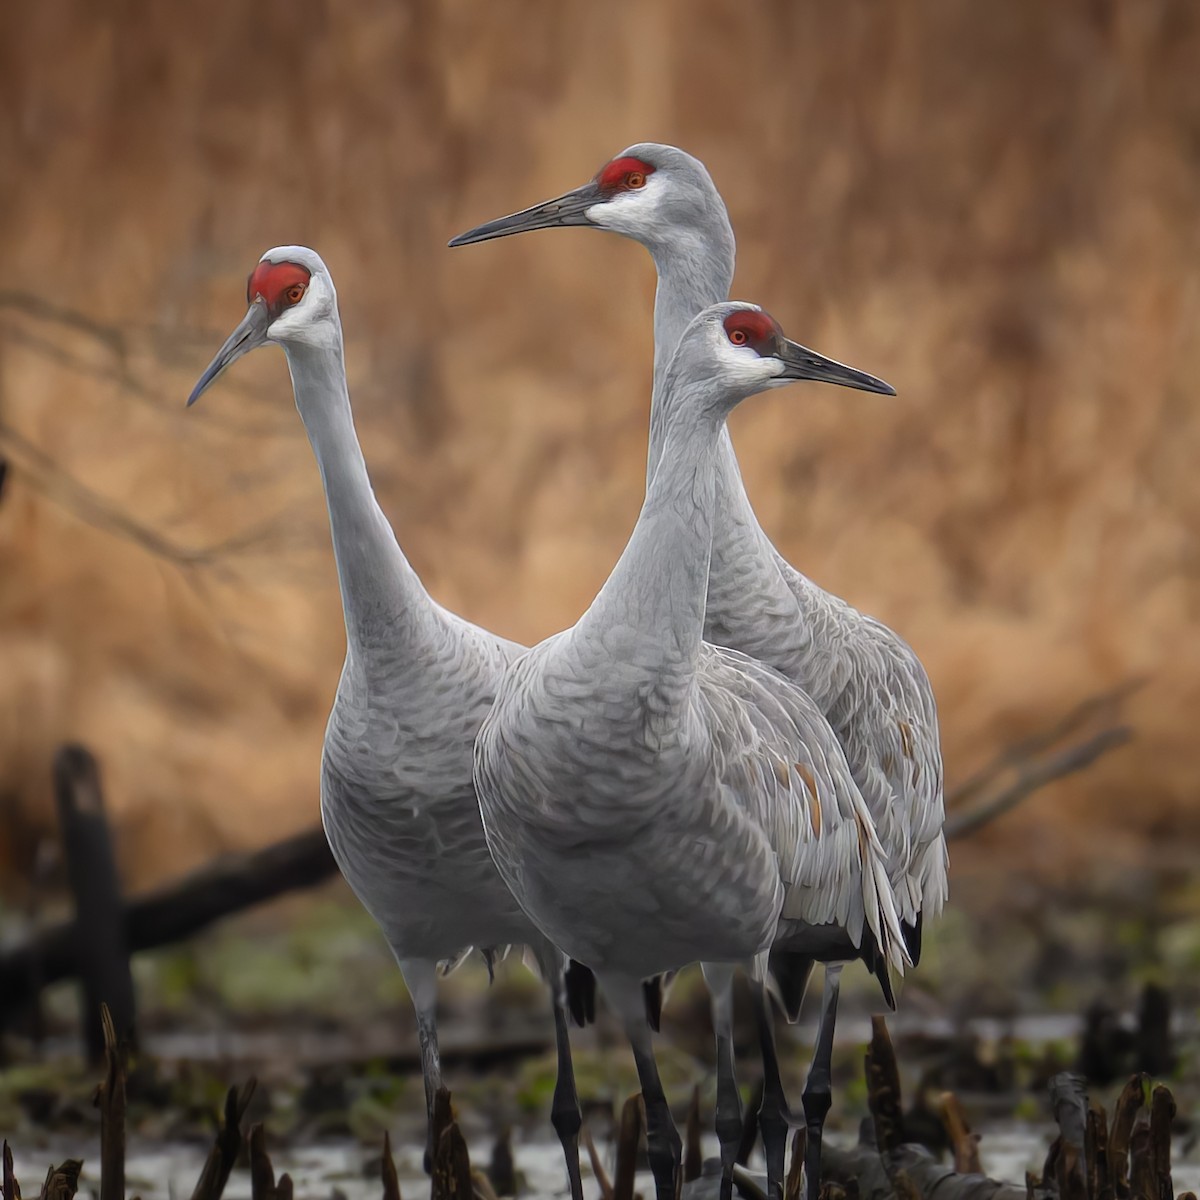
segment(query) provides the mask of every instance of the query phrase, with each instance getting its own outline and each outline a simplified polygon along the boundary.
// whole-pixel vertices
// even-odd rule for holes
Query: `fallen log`
[[[81,1014],[89,1062],[98,1063],[104,1058],[106,1043],[101,1014],[105,1005],[120,1039],[132,1039],[135,1028],[135,998],[117,869],[106,816],[98,763],[84,746],[71,744],[61,747],[54,759],[54,783],[61,838],[75,913],[71,926],[70,950],[81,982]]]
[[[889,1150],[887,1166],[874,1146],[861,1144],[848,1150],[830,1146],[823,1148],[823,1182],[833,1181],[846,1189],[856,1185],[861,1200],[890,1200],[898,1194],[892,1178],[901,1171],[921,1197],[937,1196],[938,1200],[1027,1200],[1026,1187],[991,1179],[982,1174],[957,1173],[952,1166],[940,1162],[924,1147],[907,1143]]]
[[[187,938],[218,920],[289,891],[312,887],[330,878],[337,871],[322,828],[313,829],[254,852],[226,854],[174,883],[151,890],[126,902],[124,918],[125,943],[130,952],[150,949]],[[0,1025],[7,1015],[20,1010],[36,997],[38,989],[74,976],[79,968],[74,920],[51,926],[0,957],[0,976],[6,983],[0,991]]]
[[[923,1147],[907,1144],[890,1153],[900,1186],[894,1184],[875,1146],[862,1144],[847,1150],[826,1143],[823,1147],[823,1196],[839,1191],[847,1195],[856,1194],[860,1200],[902,1200],[902,1196],[914,1194],[926,1200],[1031,1200],[1049,1200],[1052,1194],[1039,1188],[1029,1194],[1025,1188],[978,1175],[957,1174],[951,1167],[941,1164]],[[702,1177],[683,1186],[682,1200],[720,1200],[720,1162],[716,1159],[705,1160]],[[735,1192],[745,1200],[767,1200],[766,1177],[739,1164],[734,1169]]]
[[[126,901],[124,912],[124,944],[129,953],[151,949],[185,939],[217,921],[285,893],[317,886],[337,872],[322,829],[318,827],[253,852],[226,854],[181,879]],[[1143,681],[1134,679],[1107,693],[1086,699],[1049,730],[999,754],[992,762],[948,792],[945,836],[951,841],[972,835],[1048,783],[1083,768],[1130,739],[1133,731],[1125,725],[1110,726],[1085,736],[1100,721],[1111,720],[1123,702]],[[76,922],[66,921],[51,926],[0,956],[0,974],[6,985],[0,992],[0,1028],[12,1013],[24,1010],[45,986],[77,975]],[[94,1050],[102,1052],[98,1020],[94,1032]],[[1060,749],[1063,741],[1073,736],[1077,740]]]

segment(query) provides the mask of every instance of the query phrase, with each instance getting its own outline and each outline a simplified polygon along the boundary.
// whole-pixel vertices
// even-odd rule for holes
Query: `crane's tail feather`
[[[566,1005],[573,1022],[581,1028],[595,1021],[597,987],[594,973],[588,968],[572,958],[563,975]],[[647,1022],[656,1033],[660,1031],[662,1007],[675,973],[671,972],[643,981],[643,990]]]
[[[661,1031],[661,1017],[666,997],[676,973],[672,971],[643,981],[643,988],[647,1021],[653,1031],[657,1033]]]
[[[564,974],[564,983],[567,1007],[573,1021],[578,1027],[584,1027],[595,1021],[596,1007],[596,981],[593,972],[572,958]]]
[[[897,1004],[889,967],[888,957],[883,951],[874,935],[868,932],[863,941],[861,955],[865,965],[878,982],[885,1002],[890,1011],[896,1011]]]
[[[911,963],[914,967],[918,965],[921,957],[922,941],[923,913],[918,909],[912,922],[906,921],[902,922],[901,929],[904,942]]]
[[[890,968],[902,977],[906,965],[912,965],[896,908],[894,891],[886,870],[881,847],[872,827],[862,858],[862,880],[865,915],[868,928],[864,933],[873,935],[886,971]],[[890,985],[885,991],[885,996],[890,990]]]
[[[439,977],[446,977],[459,967],[462,963],[476,948],[472,946],[467,946],[448,958],[438,961],[436,970]],[[486,956],[487,951],[480,951]],[[489,966],[489,976],[491,971]]]
[[[924,847],[919,859],[910,870],[915,879],[919,895],[919,902],[916,907],[931,918],[936,918],[940,913],[948,897],[949,886],[948,875],[948,856],[944,837],[940,836]]]

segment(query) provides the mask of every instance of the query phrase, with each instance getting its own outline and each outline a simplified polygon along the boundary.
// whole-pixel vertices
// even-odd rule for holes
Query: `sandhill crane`
[[[704,634],[712,642],[740,650],[773,667],[806,690],[833,727],[878,828],[899,902],[911,960],[919,960],[922,918],[940,913],[948,890],[941,761],[936,706],[927,674],[913,650],[892,630],[820,588],[783,559],[760,526],[746,494],[729,434],[722,430],[716,460],[718,500]],[[642,142],[623,150],[587,183],[555,199],[480,226],[451,240],[452,247],[540,228],[578,225],[610,230],[639,242],[649,250],[659,275],[654,314],[655,356],[647,472],[652,477],[665,443],[663,376],[682,332],[701,309],[727,298],[734,271],[735,241],[723,201],[703,163],[676,147]],[[813,1065],[804,1091],[809,1196],[817,1200],[822,1125],[830,1106],[830,1066],[842,957],[853,957],[848,946],[827,945],[818,953],[776,957],[771,965],[790,1019],[796,1018],[814,958],[826,963],[825,988]],[[714,994],[714,1021],[717,1026],[719,1094],[730,1090],[721,1044],[729,1042],[728,1001]],[[723,1156],[732,1155],[740,1124],[736,1111],[724,1118]]]
[[[321,780],[321,816],[334,857],[352,889],[379,925],[401,969],[415,1007],[428,1112],[441,1081],[436,1018],[436,978],[477,947],[488,957],[512,943],[528,946],[552,991],[559,1070],[551,1116],[564,1148],[573,1200],[582,1200],[578,1147],[580,1122],[564,1011],[558,994],[563,957],[528,920],[497,872],[486,846],[472,780],[472,745],[504,671],[525,648],[489,633],[444,609],[431,598],[407,560],[373,492],[353,422],[344,364],[342,331],[333,281],[321,257],[306,247],[286,246],[266,251],[248,280],[249,311],[201,377],[187,402],[191,405],[232,362],[259,346],[276,342],[286,353],[297,405],[320,469],[326,497],[346,627],[347,655],[325,735]]]
[[[702,641],[715,514],[720,436],[727,413],[748,395],[794,380],[819,380],[894,395],[888,384],[787,341],[772,318],[753,305],[728,303],[705,310],[686,330],[661,384],[662,449],[636,527],[610,577],[577,625],[535,646],[509,669],[476,741],[475,778],[488,842],[499,870],[524,908],[551,941],[592,970],[631,1041],[647,1107],[648,1141],[658,1200],[674,1200],[679,1143],[657,1074],[642,999],[642,980],[697,962],[743,965],[760,985],[770,949],[807,948],[825,935],[873,947],[892,969],[903,970],[903,940],[883,848],[837,738],[806,692],[769,667],[739,652]],[[772,1198],[781,1198],[787,1121],[764,991],[756,988],[765,1080],[761,1126]]]

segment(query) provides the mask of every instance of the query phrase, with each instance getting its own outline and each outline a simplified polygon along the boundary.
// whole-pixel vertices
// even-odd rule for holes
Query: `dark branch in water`
[[[171,943],[191,935],[219,919],[293,889],[311,887],[332,876],[337,871],[322,828],[317,828],[253,852],[227,854],[173,883],[128,900],[125,911],[125,936],[131,953]],[[0,956],[0,977],[5,981],[0,993],[0,1018],[31,1000],[37,989],[72,976],[78,969],[74,920],[52,926],[30,940]]]
[[[467,1147],[453,1110],[449,1091],[442,1086],[435,1095],[432,1126],[432,1135],[434,1148],[431,1169],[432,1179],[431,1200],[468,1200],[473,1194],[473,1182]]]
[[[384,1139],[384,1147],[381,1162],[381,1180],[383,1191],[383,1200],[401,1200],[401,1193],[389,1133],[385,1130]]]
[[[192,1200],[219,1200],[243,1146],[241,1124],[256,1087],[256,1081],[252,1076],[240,1090],[231,1086],[226,1098],[224,1122],[219,1129],[214,1143],[192,1196]]]
[[[1114,1107],[1110,1132],[1105,1110],[1086,1095],[1082,1076],[1062,1072],[1050,1082],[1050,1099],[1059,1134],[1049,1149],[1042,1177],[1028,1176],[1023,1187],[986,1177],[979,1168],[973,1140],[969,1154],[960,1149],[955,1167],[943,1165],[927,1149],[902,1140],[900,1083],[894,1052],[884,1021],[876,1019],[866,1066],[870,1106],[876,1120],[865,1122],[858,1145],[848,1149],[825,1145],[822,1200],[1173,1200],[1170,1129],[1176,1109],[1170,1090],[1159,1084],[1150,1095],[1147,1076],[1132,1077]],[[496,1189],[483,1173],[472,1171],[447,1090],[441,1088],[435,1100],[432,1200],[496,1200]],[[229,1089],[224,1120],[191,1200],[219,1200],[244,1146],[241,1126],[254,1090],[252,1078],[241,1090]],[[634,1175],[644,1122],[639,1095],[626,1100],[617,1135],[616,1184],[610,1187],[602,1169],[596,1171],[602,1197],[633,1200]],[[276,1181],[261,1125],[252,1127],[247,1143],[252,1200],[293,1200],[292,1182],[285,1173]],[[48,1174],[39,1200],[73,1200],[82,1163],[69,1159]],[[683,1188],[681,1200],[719,1200],[721,1162],[711,1158]],[[115,1196],[124,1171],[124,1144],[102,1151],[101,1197]],[[99,1093],[115,1102],[124,1090],[110,1085],[123,1077],[123,1054],[107,1021],[111,1054]],[[735,1188],[742,1200],[767,1200],[764,1176],[739,1164],[734,1171]],[[389,1137],[385,1137],[381,1168],[381,1200],[401,1200]],[[784,1197],[793,1200],[800,1193],[803,1137],[796,1137]],[[6,1141],[3,1150],[3,1200],[21,1200],[12,1169],[12,1156]],[[942,1099],[942,1111],[961,1112],[957,1099],[949,1094]],[[584,1134],[594,1165],[600,1162],[590,1135]],[[968,1160],[974,1171],[959,1170]]]
[[[101,1016],[104,1044],[105,1075],[97,1089],[94,1102],[100,1113],[101,1147],[101,1175],[100,1200],[125,1200],[126,1100],[126,1068],[128,1052],[126,1044],[119,1039],[108,1005],[101,1004]]]

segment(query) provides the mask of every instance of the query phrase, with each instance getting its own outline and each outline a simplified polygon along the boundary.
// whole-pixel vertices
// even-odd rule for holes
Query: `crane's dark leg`
[[[789,1128],[789,1114],[780,1074],[775,1042],[773,1022],[765,984],[759,983],[755,990],[755,1004],[763,1066],[763,1093],[759,1116],[759,1127],[766,1160],[768,1184],[768,1200],[782,1200],[787,1139]]]
[[[572,1200],[583,1200],[579,1155],[579,1137],[582,1120],[576,1089],[571,1049],[569,1040],[566,1010],[555,993],[553,1003],[557,1056],[557,1079],[552,1101],[551,1120],[563,1148]]]
[[[819,1200],[823,1127],[832,1101],[832,1055],[842,964],[826,964],[822,1005],[813,1060],[802,1097],[806,1126],[805,1170],[807,1179],[807,1200]]]
[[[646,1117],[647,1153],[656,1188],[656,1200],[677,1200],[681,1178],[680,1163],[682,1151],[682,1141],[671,1116],[653,1054],[652,1037],[647,1018],[645,991],[642,979],[597,972],[598,981],[610,1005],[620,1016],[631,1045],[641,1085]]]
[[[436,964],[423,960],[398,960],[415,1008],[423,1078],[427,1109],[427,1130],[424,1157],[424,1171],[430,1174],[434,1148],[432,1144],[434,1099],[442,1084],[442,1078],[438,1045],[436,1009],[437,987]]]
[[[682,1142],[669,1110],[653,1054],[649,1028],[644,1026],[630,1038],[640,1082],[646,1111],[648,1157],[655,1183],[657,1200],[676,1200],[679,1186]]]
[[[631,1045],[640,1082],[646,1115],[647,1153],[656,1188],[656,1200],[678,1200],[681,1178],[682,1141],[673,1121],[660,1079],[653,1053],[652,1036],[648,1021],[645,990],[642,979],[597,971],[597,980],[611,1008],[620,1016]]]
[[[733,1172],[743,1132],[743,1119],[741,1101],[736,1082],[733,1043],[733,967],[723,964],[705,964],[702,969],[709,988],[716,1047],[717,1090],[715,1128],[719,1143],[722,1169],[719,1200],[732,1200]]]

